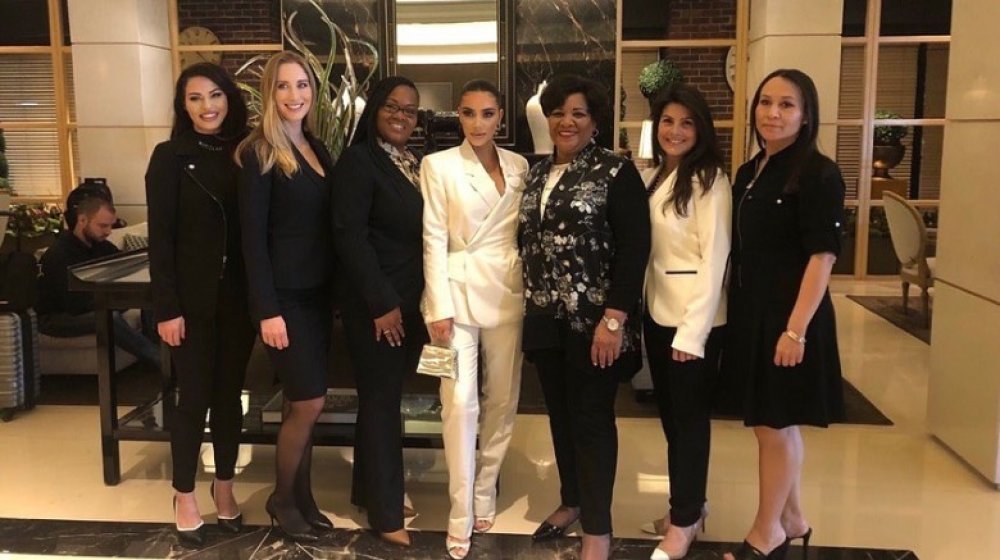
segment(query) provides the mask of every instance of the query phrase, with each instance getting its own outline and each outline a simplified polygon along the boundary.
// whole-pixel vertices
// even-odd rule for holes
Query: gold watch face
[[[606,316],[605,321],[609,331],[614,332],[618,331],[620,327],[620,324],[618,320],[614,318],[607,318]]]
[[[220,40],[210,29],[199,26],[193,26],[184,29],[178,35],[178,44],[185,46],[208,46],[221,44]],[[208,62],[216,64],[220,64],[222,57],[222,53],[215,51],[181,51],[179,56],[182,69],[199,62]]]

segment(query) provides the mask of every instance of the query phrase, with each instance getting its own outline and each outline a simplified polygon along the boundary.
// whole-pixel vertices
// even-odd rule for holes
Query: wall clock
[[[188,46],[208,46],[221,44],[219,38],[209,28],[198,26],[192,26],[184,29],[178,35],[178,44]],[[222,52],[202,51],[181,51],[179,54],[181,68],[183,69],[197,62],[207,62],[218,64],[222,61]]]
[[[729,47],[724,63],[726,79],[731,91],[735,91],[736,74],[737,68],[736,51],[735,46]]]

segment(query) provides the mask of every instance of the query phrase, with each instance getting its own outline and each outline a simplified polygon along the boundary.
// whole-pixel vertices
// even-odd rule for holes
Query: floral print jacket
[[[625,325],[623,353],[638,350],[641,318],[639,303],[649,248],[648,198],[639,174],[631,162],[592,142],[577,155],[549,195],[543,215],[540,210],[541,195],[553,163],[552,156],[538,163],[529,172],[519,214],[518,239],[524,270],[526,322],[537,316],[548,316],[564,321],[571,333],[583,338],[589,343],[606,307],[626,311],[629,317]]]

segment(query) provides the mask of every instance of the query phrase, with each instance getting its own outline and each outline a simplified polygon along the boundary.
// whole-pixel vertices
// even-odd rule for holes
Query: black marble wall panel
[[[515,2],[514,34],[515,96],[507,111],[514,111],[515,142],[517,151],[532,152],[532,142],[524,112],[525,105],[541,81],[562,73],[576,73],[596,80],[606,86],[609,96],[613,98],[616,15],[615,0],[508,0]],[[330,17],[350,35],[378,45],[384,39],[379,5],[382,0],[318,0]],[[324,29],[306,21],[317,18],[304,16],[313,9],[305,0],[283,0],[283,11],[289,12],[299,9],[303,15],[299,22],[305,36],[315,43],[320,52],[325,52],[329,45],[321,40],[328,35]],[[613,143],[611,106],[607,117],[598,123],[600,133],[597,140],[609,148]]]
[[[616,0],[516,0],[515,29],[515,73],[516,99],[512,108],[516,114],[516,149],[521,152],[532,152],[532,141],[524,113],[527,100],[534,94],[540,82],[558,74],[574,73],[593,79],[606,86],[609,97],[613,100],[615,56]],[[607,148],[613,146],[612,115],[610,105],[607,109],[607,117],[598,123],[599,134],[598,141]]]

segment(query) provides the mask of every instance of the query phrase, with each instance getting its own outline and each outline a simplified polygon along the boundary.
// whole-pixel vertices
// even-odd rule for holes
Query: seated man
[[[36,308],[39,318],[39,332],[54,337],[74,337],[96,333],[96,323],[92,295],[85,292],[69,292],[68,287],[68,267],[79,263],[119,252],[118,248],[107,240],[116,219],[115,208],[109,200],[100,196],[91,196],[82,199],[76,206],[76,215],[74,227],[61,233],[41,258],[42,275],[39,279],[39,299]],[[116,311],[113,315],[115,341],[117,346],[149,364],[159,367],[159,352],[156,344],[134,329]]]

